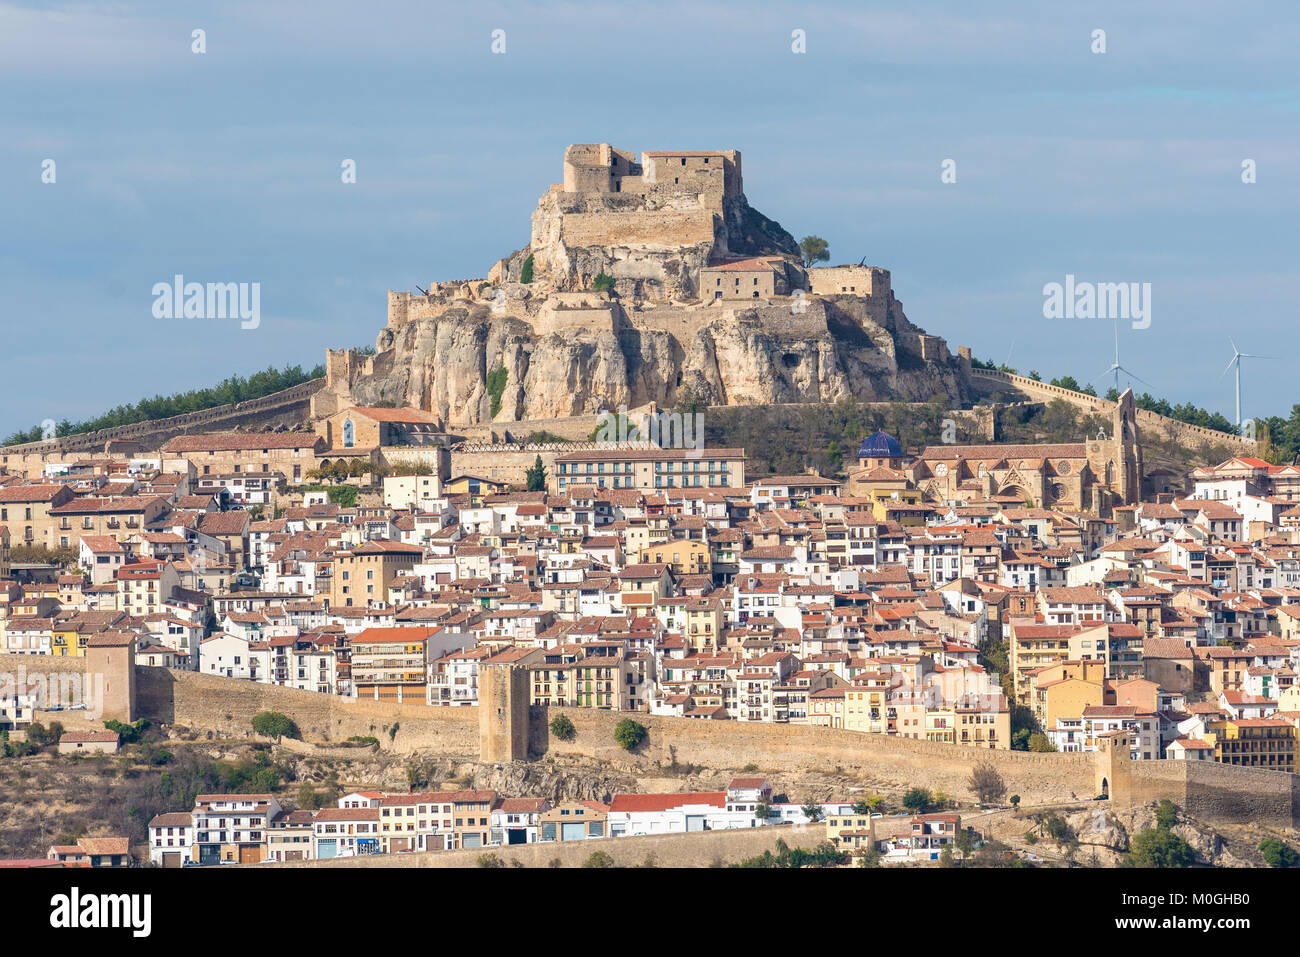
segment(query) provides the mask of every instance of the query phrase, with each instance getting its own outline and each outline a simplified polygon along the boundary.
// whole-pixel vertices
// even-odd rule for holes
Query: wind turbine
[[[1241,422],[1241,383],[1240,374],[1241,370],[1240,359],[1245,358],[1254,358],[1275,359],[1280,357],[1241,353],[1230,338],[1234,354],[1220,377],[1221,378],[1236,365],[1235,380],[1235,397],[1236,419],[1235,424],[1240,430]]]
[[[1148,386],[1152,384],[1143,380],[1121,365],[1120,361],[1118,343],[1118,319],[1115,319],[1114,336],[1114,360],[1111,366],[1101,373],[1103,377],[1109,374],[1114,373],[1116,395],[1120,392],[1119,386],[1120,382],[1119,375],[1122,371],[1131,378]]]

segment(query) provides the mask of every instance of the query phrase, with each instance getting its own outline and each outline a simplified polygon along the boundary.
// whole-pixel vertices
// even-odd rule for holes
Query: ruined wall
[[[891,290],[890,272],[879,267],[853,266],[819,267],[806,270],[812,293],[820,295],[836,295],[847,294],[878,297],[888,301]]]

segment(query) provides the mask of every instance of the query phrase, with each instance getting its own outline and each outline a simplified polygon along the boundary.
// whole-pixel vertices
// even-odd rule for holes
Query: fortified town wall
[[[21,445],[0,447],[0,465],[16,470],[42,465],[51,458],[58,458],[69,452],[104,453],[106,443],[115,440],[138,442],[146,450],[155,450],[177,435],[232,430],[250,426],[262,430],[308,423],[312,396],[326,385],[326,379],[318,378],[261,398],[219,406],[186,414]]]
[[[527,718],[527,753],[533,761],[550,753],[579,755],[641,772],[674,762],[733,772],[749,764],[796,773],[835,771],[874,779],[887,778],[902,787],[921,786],[969,799],[968,777],[975,764],[991,763],[1024,805],[1090,798],[1104,791],[1116,806],[1144,804],[1168,798],[1205,823],[1254,821],[1280,828],[1293,828],[1300,814],[1300,777],[1288,773],[1202,762],[1128,760],[1128,748],[1104,749],[1096,755],[997,751],[823,728],[730,721],[703,721],[638,714],[633,717],[648,729],[649,738],[634,754],[623,751],[612,738],[615,725],[629,715],[586,709],[563,709],[577,730],[571,741],[560,741],[549,735],[549,709],[533,707]],[[418,704],[357,700],[190,672],[136,667],[134,713],[160,723],[244,738],[250,734],[252,716],[263,710],[279,711],[294,719],[305,742],[339,743],[354,735],[378,737],[384,750],[405,755],[422,749],[473,760],[492,735],[477,707],[431,707]],[[87,668],[84,660],[0,654],[0,675],[73,675]],[[81,711],[43,711],[40,721],[59,720],[68,729],[101,724]],[[522,738],[512,730],[504,746],[523,750]]]
[[[1044,402],[1060,399],[1086,413],[1108,416],[1113,414],[1116,403],[1103,398],[1091,396],[1022,376],[994,370],[971,368],[970,375],[971,386],[983,394],[1018,392],[1033,401]],[[1136,420],[1139,428],[1151,430],[1164,438],[1185,446],[1194,448],[1205,442],[1239,447],[1244,454],[1253,453],[1256,443],[1243,437],[1186,423],[1148,410],[1137,409]]]

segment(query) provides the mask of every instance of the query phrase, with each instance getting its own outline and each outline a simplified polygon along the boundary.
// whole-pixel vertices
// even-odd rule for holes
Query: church
[[[1103,433],[1076,443],[1017,445],[927,446],[905,470],[912,485],[931,503],[997,498],[1012,499],[1041,507],[1092,512],[1106,518],[1114,507],[1141,501],[1142,454],[1136,426],[1136,408],[1132,391],[1126,389],[1117,402],[1109,435]]]

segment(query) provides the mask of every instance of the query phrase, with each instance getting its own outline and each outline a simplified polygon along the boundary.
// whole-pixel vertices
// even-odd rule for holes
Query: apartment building
[[[427,665],[427,641],[441,629],[437,627],[371,627],[349,639],[352,686],[356,697],[398,701],[421,701],[426,699]]]
[[[333,556],[330,583],[330,607],[368,607],[373,603],[387,603],[390,588],[399,574],[411,575],[423,556],[423,547],[390,541],[370,541],[347,550],[338,552]]]
[[[745,486],[743,449],[659,449],[597,449],[564,453],[557,457],[554,478],[556,491],[563,494],[584,486],[600,489],[634,489],[649,491],[677,488],[741,488]]]
[[[284,810],[272,794],[202,794],[197,796],[192,814],[194,833],[191,859],[200,864],[235,863],[258,863],[265,859],[267,830],[271,821]]]

